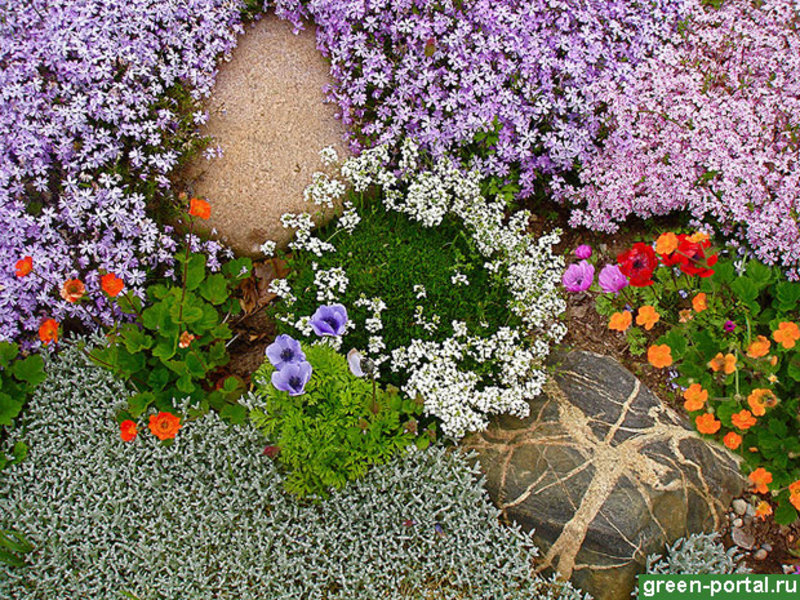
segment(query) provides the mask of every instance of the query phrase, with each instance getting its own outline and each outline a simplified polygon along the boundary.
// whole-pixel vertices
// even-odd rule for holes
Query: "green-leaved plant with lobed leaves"
[[[285,489],[300,497],[327,497],[331,489],[342,489],[347,482],[364,476],[371,466],[384,463],[402,448],[414,443],[420,449],[426,448],[435,437],[434,425],[421,432],[417,419],[422,411],[421,403],[400,393],[398,389],[390,385],[383,388],[367,378],[356,377],[350,372],[345,358],[326,344],[304,345],[303,352],[314,370],[303,394],[295,397],[274,387],[270,381],[275,368],[268,360],[254,374],[255,392],[260,404],[250,414],[253,424],[262,431],[274,447],[277,461],[286,468]]]
[[[0,342],[0,428],[12,426],[16,418],[35,389],[45,379],[44,362],[39,354],[23,355],[18,344],[9,342]],[[10,457],[0,451],[0,470],[6,466],[9,461],[18,462],[24,457],[26,448],[21,444],[14,447]]]
[[[231,294],[236,285],[251,273],[251,261],[244,257],[225,263],[220,272],[210,273],[206,267],[206,255],[188,252],[176,255],[176,270],[182,274],[180,286],[168,280],[148,286],[146,304],[139,298],[129,294],[118,296],[116,301],[121,311],[133,316],[133,321],[116,325],[107,336],[109,343],[92,351],[91,358],[98,364],[110,369],[118,376],[132,384],[136,391],[130,398],[126,409],[119,414],[120,420],[139,417],[152,405],[159,410],[174,411],[173,399],[190,398],[192,408],[198,415],[212,408],[232,422],[244,422],[246,410],[235,402],[243,390],[243,382],[234,376],[228,376],[217,387],[209,378],[215,370],[227,364],[230,359],[225,344],[233,335],[223,316],[237,314],[242,309]],[[182,334],[191,336],[186,343],[181,343]]]

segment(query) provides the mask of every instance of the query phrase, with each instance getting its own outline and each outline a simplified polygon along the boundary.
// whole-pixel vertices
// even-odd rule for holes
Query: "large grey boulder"
[[[732,499],[742,493],[745,483],[735,458],[724,447],[702,440],[676,412],[669,408],[614,359],[579,351],[561,355],[555,376],[542,395],[531,403],[531,415],[523,420],[505,416],[497,418],[484,433],[464,439],[463,446],[476,450],[486,476],[489,493],[508,519],[518,522],[526,530],[535,529],[535,539],[544,553],[539,570],[553,569],[600,600],[627,599],[648,554],[663,551],[664,545],[688,534],[718,528]]]

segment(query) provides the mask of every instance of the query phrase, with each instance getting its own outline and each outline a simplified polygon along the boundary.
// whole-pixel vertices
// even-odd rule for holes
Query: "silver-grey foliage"
[[[726,551],[719,539],[719,533],[693,534],[686,538],[679,539],[672,545],[667,547],[667,551],[663,556],[657,555],[650,555],[647,560],[647,573],[660,574],[716,574],[749,573],[750,569],[744,563],[742,555],[735,546]]]
[[[0,597],[18,600],[74,598],[101,600],[133,596],[140,599],[238,600],[400,598],[524,599],[580,596],[573,590],[547,584],[529,574],[535,552],[529,537],[518,530],[502,526],[474,470],[461,455],[437,448],[405,454],[316,506],[300,505],[282,491],[281,478],[262,451],[264,443],[250,427],[231,428],[212,414],[182,427],[173,446],[164,446],[140,424],[140,435],[131,443],[122,442],[112,412],[127,397],[125,387],[97,367],[89,366],[76,347],[69,347],[48,365],[49,378],[35,394],[25,413],[24,440],[31,446],[27,460],[0,473],[0,527],[12,527],[25,534],[37,549],[27,556],[28,566],[14,570],[0,564]]]

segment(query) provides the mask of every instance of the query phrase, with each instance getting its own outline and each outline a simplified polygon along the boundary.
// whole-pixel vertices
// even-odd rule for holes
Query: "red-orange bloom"
[[[672,253],[677,249],[679,241],[677,236],[671,232],[667,232],[662,234],[657,238],[655,250],[657,254],[668,255]]]
[[[772,338],[786,349],[794,347],[797,340],[800,339],[800,328],[793,322],[781,322],[779,325],[777,330],[772,333]]]
[[[632,314],[628,311],[624,311],[620,312],[615,312],[611,317],[608,325],[609,329],[624,332],[629,328],[632,322]]]
[[[746,430],[753,426],[757,423],[757,419],[747,410],[743,410],[738,413],[733,414],[731,417],[731,422],[737,429]]]
[[[671,354],[671,348],[665,344],[651,346],[648,350],[648,361],[654,368],[663,368],[671,366],[673,361]]]
[[[736,450],[740,446],[742,442],[742,437],[738,434],[731,431],[724,436],[723,441],[726,447],[732,450]]]
[[[190,203],[189,214],[200,218],[206,220],[210,218],[211,209],[210,205],[207,201],[197,198],[191,198]]]
[[[693,383],[685,390],[683,396],[685,400],[684,407],[689,412],[697,411],[702,409],[708,397],[708,391],[702,388],[702,386],[698,383]]]
[[[692,301],[692,305],[695,311],[699,313],[708,308],[707,301],[707,295],[703,292],[696,294]]]
[[[181,427],[180,418],[167,412],[160,412],[156,415],[151,415],[149,422],[149,428],[152,433],[161,440],[171,439],[175,437],[178,431]]]
[[[135,422],[131,420],[124,420],[120,425],[120,435],[123,441],[128,442],[132,441],[136,437],[137,433],[137,426]]]
[[[101,277],[101,287],[105,293],[112,297],[116,297],[121,292],[124,287],[124,281],[113,273],[109,272]]]
[[[799,480],[789,485],[790,498],[790,502],[796,509],[800,510],[800,480]]]
[[[720,351],[707,365],[715,372],[723,370],[726,375],[733,373],[736,369],[736,356],[730,353],[723,355]]]
[[[178,346],[182,349],[188,348],[193,340],[197,337],[187,331],[181,333]]]
[[[60,294],[63,299],[69,302],[74,303],[80,300],[85,295],[85,286],[79,279],[69,279],[63,285]]]
[[[32,271],[33,265],[32,256],[25,256],[24,258],[16,262],[15,267],[15,273],[17,277],[21,278],[27,276]]]
[[[773,515],[773,510],[770,504],[765,501],[761,501],[758,505],[756,509],[755,516],[760,519],[765,520],[767,516]]]
[[[767,485],[773,481],[773,475],[762,467],[761,466],[747,476],[754,486],[754,491],[757,493],[765,494],[769,492]]]
[[[46,345],[51,342],[58,343],[58,334],[59,326],[58,322],[51,318],[43,321],[40,326],[38,333],[41,341]]]
[[[704,413],[704,414],[696,417],[695,422],[698,432],[704,434],[713,435],[721,428],[721,422],[717,419],[716,419],[712,413]]]
[[[770,341],[764,335],[759,335],[756,340],[749,345],[747,351],[747,356],[751,358],[759,358],[767,355],[771,346]]]
[[[747,400],[753,414],[757,416],[762,416],[766,413],[766,408],[771,408],[777,404],[777,398],[772,390],[764,388],[756,388],[749,394]]]
[[[651,330],[656,322],[660,319],[660,315],[655,310],[653,306],[649,305],[644,305],[639,309],[636,321],[637,325],[643,326],[647,330]]]

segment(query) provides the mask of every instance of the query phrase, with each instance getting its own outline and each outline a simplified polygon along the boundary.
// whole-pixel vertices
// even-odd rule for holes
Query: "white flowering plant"
[[[507,216],[505,201],[484,195],[479,172],[468,172],[446,157],[436,160],[420,152],[414,141],[406,140],[395,157],[386,146],[378,146],[344,162],[339,171],[345,185],[334,185],[331,178],[315,177],[305,197],[319,205],[344,196],[343,211],[338,220],[313,233],[311,214],[285,215],[284,224],[295,229],[288,279],[273,282],[271,290],[282,298],[274,312],[282,332],[311,337],[307,319],[319,302],[341,302],[351,309],[353,331],[343,343],[366,354],[379,367],[381,379],[402,387],[405,394],[423,399],[425,413],[440,420],[443,434],[456,439],[486,427],[490,414],[528,415],[528,400],[540,392],[546,376],[542,365],[551,345],[563,338],[565,327],[558,318],[566,306],[558,290],[564,261],[552,251],[559,238],[558,230],[538,238],[528,232],[529,215],[525,210]]]

